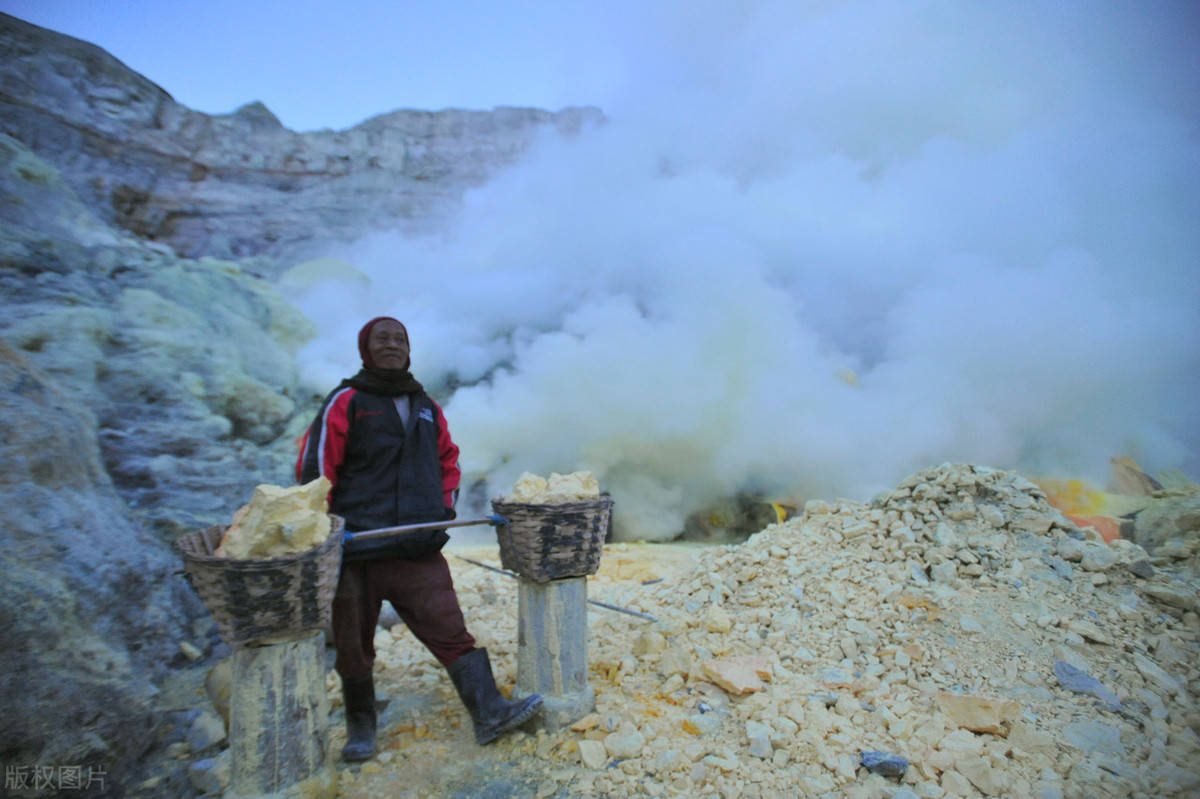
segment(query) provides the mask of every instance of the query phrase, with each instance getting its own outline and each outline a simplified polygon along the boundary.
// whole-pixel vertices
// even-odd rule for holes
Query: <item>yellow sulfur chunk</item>
[[[327,514],[327,497],[332,485],[326,477],[320,477],[315,480],[300,486],[286,488],[267,484],[258,485],[250,502],[239,509],[234,515],[232,524],[226,532],[215,554],[236,559],[268,558],[305,551],[323,543],[329,535],[331,522]]]
[[[527,472],[521,475],[516,482],[512,492],[503,499],[510,502],[534,504],[550,504],[595,499],[601,496],[597,479],[590,471],[579,471],[565,475],[552,472],[549,479]]]

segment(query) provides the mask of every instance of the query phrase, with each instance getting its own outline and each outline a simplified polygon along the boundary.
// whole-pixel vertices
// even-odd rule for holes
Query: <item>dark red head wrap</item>
[[[408,337],[407,328],[399,320],[389,316],[380,316],[372,319],[365,324],[360,330],[358,336],[358,347],[364,368],[372,369],[377,368],[369,353],[368,343],[371,331],[375,325],[382,321],[389,320],[399,324],[404,331],[406,340]],[[405,364],[403,368],[407,370],[412,360],[410,359]]]

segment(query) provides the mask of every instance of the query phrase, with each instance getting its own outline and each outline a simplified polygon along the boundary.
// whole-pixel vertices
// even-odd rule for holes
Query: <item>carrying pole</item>
[[[494,526],[508,525],[508,520],[498,514],[487,517],[463,520],[452,520],[418,523],[406,525],[368,530],[351,533],[347,532],[343,536],[343,543],[400,535],[417,532],[487,524]]]

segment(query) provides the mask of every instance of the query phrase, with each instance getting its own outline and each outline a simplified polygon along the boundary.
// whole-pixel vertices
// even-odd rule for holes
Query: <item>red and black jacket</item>
[[[302,484],[323,475],[331,481],[330,512],[343,517],[350,532],[452,518],[461,475],[457,462],[459,449],[451,439],[441,407],[426,394],[420,393],[393,398],[343,386],[328,396],[302,442],[295,475]],[[363,557],[415,556],[439,549],[449,538],[443,530],[386,539],[367,548],[366,542],[344,551],[346,561]],[[403,422],[394,401],[412,399],[407,425]]]

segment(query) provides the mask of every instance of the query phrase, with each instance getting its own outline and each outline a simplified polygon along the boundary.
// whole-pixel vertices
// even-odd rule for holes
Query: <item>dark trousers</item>
[[[422,556],[347,563],[343,566],[332,609],[332,622],[336,655],[335,668],[343,679],[353,679],[371,671],[375,657],[373,639],[383,600],[389,601],[408,628],[445,667],[475,648],[475,640],[467,630],[454,588],[448,564],[440,551]]]

